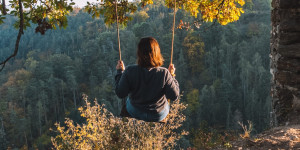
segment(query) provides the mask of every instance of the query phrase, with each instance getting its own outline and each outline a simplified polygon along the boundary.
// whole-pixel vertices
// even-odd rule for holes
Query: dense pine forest
[[[120,113],[121,101],[114,93],[114,76],[116,72],[115,67],[119,56],[116,29],[114,25],[110,26],[105,25],[103,18],[95,19],[81,9],[75,8],[68,18],[68,25],[67,29],[49,30],[43,35],[35,33],[34,26],[27,28],[20,42],[20,50],[18,56],[8,64],[0,74],[0,149],[13,148],[48,149],[52,147],[50,137],[57,134],[49,129],[57,122],[63,122],[66,116],[79,123],[84,122],[77,109],[84,104],[82,97],[83,92],[91,99],[97,98],[98,103],[104,104],[109,111],[116,115]],[[224,26],[215,23],[202,23],[200,19],[191,17],[189,13],[179,10],[176,16],[176,26],[183,22],[189,22],[191,26],[189,29],[175,29],[174,62],[176,69],[176,77],[179,82],[182,95],[180,101],[189,105],[184,113],[188,119],[184,122],[183,128],[190,133],[177,143],[182,148],[199,147],[199,138],[205,132],[223,133],[228,131],[241,132],[242,130],[238,122],[246,123],[249,119],[253,124],[252,134],[257,134],[269,128],[271,107],[270,86],[269,48],[270,40],[270,0],[246,0],[244,7],[245,12],[238,21]],[[172,10],[165,7],[163,1],[158,0],[145,8],[138,8],[138,11],[130,15],[134,18],[125,26],[121,26],[120,35],[123,62],[127,65],[136,63],[136,55],[137,43],[141,37],[151,36],[157,39],[160,45],[165,61],[164,67],[168,67],[171,47]],[[10,17],[0,27],[0,58],[3,59],[12,53],[14,47],[17,31],[13,26],[16,18]],[[200,21],[200,28],[193,25],[193,21]]]

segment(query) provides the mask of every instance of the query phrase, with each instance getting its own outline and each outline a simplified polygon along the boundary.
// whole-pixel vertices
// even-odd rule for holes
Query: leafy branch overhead
[[[9,2],[10,10],[7,14],[20,18],[19,11],[19,1],[21,1],[23,7],[24,7],[23,11],[24,21],[24,29],[31,26],[30,23],[31,22],[38,25],[36,28],[36,32],[41,32],[39,33],[44,34],[46,30],[51,29],[56,29],[57,26],[62,27],[67,27],[67,16],[73,9],[74,2],[68,3],[68,1],[66,0],[59,0],[61,1],[55,0],[12,0],[10,1]],[[5,15],[1,14],[0,15],[0,24],[4,23]],[[15,22],[15,28],[19,28],[20,21]]]
[[[35,31],[43,34],[50,29],[56,29],[58,27],[66,28],[68,23],[67,16],[72,11],[75,4],[72,0],[70,2],[67,0],[13,0],[9,1],[10,10],[7,9],[4,0],[1,2],[0,7],[0,24],[4,23],[7,14],[19,18],[19,20],[13,25],[21,30],[31,26],[30,23],[37,24]],[[231,22],[237,21],[243,11],[242,7],[246,2],[243,0],[176,0],[176,5],[178,9],[182,9],[188,11],[192,16],[196,17],[200,16],[204,22],[212,22],[217,20],[221,25],[225,25]],[[94,17],[99,17],[103,15],[105,23],[108,25],[115,23],[118,15],[119,24],[126,25],[132,18],[127,14],[136,12],[138,6],[134,3],[130,2],[127,0],[97,0],[97,3],[92,3],[88,2],[84,9]],[[9,60],[17,55],[19,42],[22,34],[16,40],[14,53],[2,61],[0,63],[0,72]],[[138,4],[142,7],[153,4],[153,0],[141,0]],[[174,0],[165,0],[165,5],[169,8],[174,8]],[[20,10],[20,6],[25,8],[21,9]],[[116,11],[116,4],[117,6],[117,14]]]
[[[14,26],[19,29],[19,31],[15,45],[15,49],[13,53],[4,60],[0,62],[0,71],[2,71],[8,61],[16,56],[18,52],[19,48],[19,43],[21,38],[23,34],[23,30],[32,25],[29,23],[37,24],[35,31],[43,34],[49,29],[56,29],[57,26],[67,28],[67,14],[73,10],[74,1],[70,3],[66,0],[59,0],[61,1],[53,0],[11,0],[9,2],[10,10],[6,9],[4,1],[1,3],[0,7],[1,11],[0,16],[0,24],[4,23],[5,18],[6,20],[6,15],[10,15],[19,18],[19,20],[15,22]]]
[[[72,8],[75,4],[74,2],[68,3],[67,0],[33,0],[21,0],[24,8],[24,28],[29,27],[31,22],[38,25],[36,31],[44,34],[47,29],[56,29],[56,24],[60,27],[67,27],[67,15],[73,10]],[[242,13],[244,13],[242,6],[246,3],[244,0],[176,0],[176,4],[178,9],[182,9],[188,11],[192,16],[197,17],[200,15],[203,20],[207,22],[212,22],[215,18],[221,25],[225,25],[231,22],[237,21]],[[84,9],[94,17],[100,17],[100,15],[103,15],[105,19],[105,23],[109,25],[114,24],[116,19],[115,6],[115,0],[99,0],[98,3],[92,3],[88,2]],[[130,13],[134,13],[137,9],[138,6],[132,3],[127,0],[117,0],[119,22],[124,25],[132,19],[126,14]],[[18,0],[13,0],[8,2],[11,7],[11,10],[8,14],[19,17]],[[4,6],[6,5],[0,4],[1,13],[0,14],[0,24],[4,23],[5,15],[8,10]],[[144,7],[148,5],[153,4],[153,0],[141,0],[139,4],[140,6]],[[174,8],[174,0],[165,0],[165,5],[169,8]],[[15,26],[18,27],[19,26],[19,22],[16,22]]]
[[[242,6],[245,4],[245,0],[212,0],[214,1],[208,0],[176,0],[176,5],[178,9],[182,9],[189,12],[193,16],[197,18],[199,13],[203,21],[208,22],[212,22],[216,19],[221,25],[225,25],[231,22],[237,21],[242,13],[244,13]],[[100,15],[103,15],[105,19],[105,23],[109,25],[114,24],[116,19],[115,6],[115,0],[100,0],[100,3],[93,3],[87,2],[87,6],[85,6],[85,10],[89,13],[94,17],[100,17]],[[137,9],[137,5],[128,2],[128,0],[117,0],[118,4],[118,11],[119,23],[126,25],[132,18],[126,15],[126,14],[130,13],[134,13]],[[153,4],[153,0],[141,0],[139,4],[142,8],[150,4]],[[165,5],[169,8],[174,8],[174,0],[165,0]]]
[[[101,0],[100,3],[93,3],[87,2],[87,6],[86,4],[85,9],[90,15],[91,13],[93,18],[98,17],[100,17],[100,15],[103,15],[105,19],[104,20],[107,25],[110,25],[116,22],[116,12],[115,5],[116,1],[114,0]],[[130,21],[132,18],[128,16],[125,15],[128,13],[133,13],[137,10],[137,6],[132,3],[130,3],[126,0],[120,0],[122,1],[117,1],[117,14],[119,21],[120,24],[126,25],[128,21]]]
[[[241,13],[244,13],[242,6],[245,4],[245,0],[176,0],[176,6],[180,9],[186,10],[186,11],[190,12],[191,15],[197,18],[200,12],[200,15],[203,21],[208,22],[212,22],[216,19],[221,25],[225,25],[231,22],[237,21],[241,15]],[[166,6],[170,8],[174,8],[174,0],[166,0],[165,2]]]

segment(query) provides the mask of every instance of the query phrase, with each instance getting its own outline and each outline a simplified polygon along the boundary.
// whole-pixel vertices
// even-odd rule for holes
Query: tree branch
[[[1,10],[3,15],[6,15],[8,13],[6,11],[5,0],[2,0],[2,10]]]
[[[223,7],[225,0],[222,0],[222,1],[218,6],[217,8],[218,12],[215,17],[217,18],[213,21],[213,24],[208,27],[205,28],[205,31],[215,26],[219,15],[220,13],[220,7]]]
[[[215,26],[219,15],[220,14],[220,10],[224,5],[225,0],[221,0],[223,1],[218,5],[217,10],[218,11],[216,15],[214,16],[216,17],[211,25],[205,28],[204,27],[204,31],[206,31],[211,28]],[[199,25],[199,23],[201,23],[206,22],[201,18],[199,21],[198,19],[192,23],[196,26],[200,26]],[[200,27],[196,27],[198,28]]]
[[[3,61],[0,64],[0,66],[2,66],[0,70],[0,72],[3,70],[6,64],[10,59],[15,57],[17,55],[19,47],[19,45],[22,34],[24,34],[23,30],[24,26],[24,20],[23,13],[22,2],[21,0],[17,1],[19,2],[19,12],[20,18],[19,31],[15,45],[15,48],[14,53],[7,58]]]

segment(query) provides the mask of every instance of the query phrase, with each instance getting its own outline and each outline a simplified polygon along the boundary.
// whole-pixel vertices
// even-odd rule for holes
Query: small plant
[[[244,139],[246,138],[250,138],[250,133],[252,132],[253,128],[253,123],[252,122],[248,120],[247,123],[248,121],[248,126],[243,124],[244,123],[238,122],[238,123],[242,128],[244,132],[244,134],[240,134],[240,137]]]
[[[232,148],[232,144],[231,144],[228,142],[227,142],[223,145],[227,148]]]
[[[231,148],[232,146],[229,141],[233,141],[237,138],[236,137],[233,131],[221,131],[207,126],[205,123],[205,122],[200,124],[200,128],[191,132],[193,137],[192,138],[193,145],[194,147],[190,150],[195,149],[199,149],[204,150],[209,149],[213,149],[217,148],[221,146],[225,148]]]
[[[81,125],[75,123],[71,120],[67,118],[65,122],[66,127],[59,126],[61,124],[56,124],[58,135],[51,138],[53,144],[56,149],[66,149],[79,150],[83,149],[87,150],[96,149],[96,150],[103,149],[172,149],[176,145],[176,141],[180,139],[182,135],[187,135],[186,131],[177,132],[173,131],[181,127],[185,117],[181,112],[187,107],[178,101],[172,102],[170,113],[166,124],[146,122],[130,118],[120,118],[115,116],[106,109],[105,110],[104,105],[99,105],[95,99],[95,106],[92,106],[88,100],[86,95],[84,95],[84,99],[87,105],[78,109],[80,112],[82,117],[86,118],[87,122]]]
[[[263,140],[260,138],[256,138],[252,141],[257,142]]]

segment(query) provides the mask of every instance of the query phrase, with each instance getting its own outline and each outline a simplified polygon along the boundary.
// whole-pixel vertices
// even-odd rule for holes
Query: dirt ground
[[[231,142],[232,146],[232,147],[228,149],[241,150],[300,150],[300,125],[293,125],[289,126],[277,127],[264,132],[251,139],[242,139],[235,141]]]

